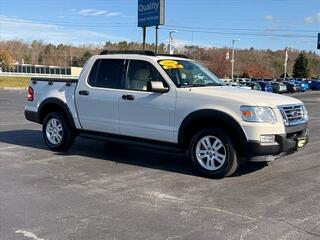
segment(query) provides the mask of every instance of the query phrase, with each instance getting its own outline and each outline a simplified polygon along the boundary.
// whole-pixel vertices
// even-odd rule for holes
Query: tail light
[[[33,101],[34,99],[34,92],[33,88],[29,86],[28,89],[28,93],[27,100],[29,101]]]

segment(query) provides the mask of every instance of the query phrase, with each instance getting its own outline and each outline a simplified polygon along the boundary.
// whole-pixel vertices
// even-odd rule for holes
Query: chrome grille
[[[290,126],[300,124],[304,122],[305,122],[305,114],[303,105],[288,105],[286,106],[280,106],[279,108],[283,118],[286,126]]]

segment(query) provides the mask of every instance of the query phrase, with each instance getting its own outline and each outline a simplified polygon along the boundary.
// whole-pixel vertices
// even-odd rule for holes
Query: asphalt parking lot
[[[25,93],[21,91],[0,91],[0,239],[5,240],[13,239],[58,240],[70,239],[79,240],[112,239],[148,239],[152,240],[179,239],[320,239],[320,92],[299,93],[294,95],[306,103],[311,118],[310,125],[311,140],[305,149],[293,155],[285,157],[270,164],[247,164],[235,176],[219,180],[211,180],[194,175],[184,155],[144,149],[140,147],[117,145],[92,140],[78,139],[70,151],[64,154],[49,151],[42,141],[41,126],[24,120],[23,110],[25,102]]]

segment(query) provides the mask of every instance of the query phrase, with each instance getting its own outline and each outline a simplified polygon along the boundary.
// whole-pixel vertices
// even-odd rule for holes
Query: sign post
[[[320,33],[318,33],[318,40],[317,45],[317,49],[320,49]]]
[[[156,26],[156,52],[158,52],[158,33],[159,25],[163,25],[164,23],[164,0],[138,0],[138,27],[142,27],[143,29],[143,47],[145,51],[146,45],[146,27]]]

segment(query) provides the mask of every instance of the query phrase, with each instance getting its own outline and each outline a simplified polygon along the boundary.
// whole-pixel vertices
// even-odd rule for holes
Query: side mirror
[[[163,82],[161,81],[148,81],[147,86],[147,90],[151,92],[161,93],[165,93],[169,91],[169,88],[164,86]]]

